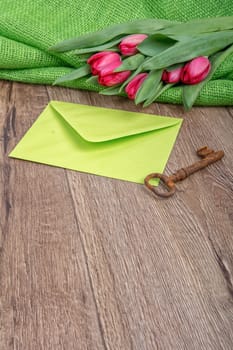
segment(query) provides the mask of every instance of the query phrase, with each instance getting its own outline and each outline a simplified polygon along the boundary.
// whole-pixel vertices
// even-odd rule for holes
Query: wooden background
[[[169,200],[156,199],[141,185],[91,175],[8,158],[8,154],[51,99],[136,111],[143,111],[130,101],[119,97],[105,97],[97,94],[56,87],[37,86],[0,81],[0,299],[0,350],[48,350],[83,350],[87,349],[102,350],[194,350],[233,349],[233,135],[233,108],[195,108],[186,114],[180,106],[156,104],[144,110],[145,112],[184,118],[184,122],[165,173],[171,172],[196,160],[195,150],[204,145],[225,151],[225,159],[194,175],[179,185],[179,192]]]

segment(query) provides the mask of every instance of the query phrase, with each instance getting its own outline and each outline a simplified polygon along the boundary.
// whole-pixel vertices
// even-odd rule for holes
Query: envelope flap
[[[106,108],[92,106],[56,101],[51,101],[50,106],[59,113],[64,120],[84,139],[90,142],[102,142],[139,134],[155,130],[166,128],[180,123],[180,119],[146,114]]]

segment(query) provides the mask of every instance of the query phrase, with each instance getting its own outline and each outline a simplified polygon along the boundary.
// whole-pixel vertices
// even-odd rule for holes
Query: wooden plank
[[[8,159],[7,154],[27,130],[48,102],[47,93],[45,87],[2,82],[0,90],[1,164],[1,175],[0,179],[1,199],[0,209],[1,217],[0,286],[0,348],[5,350],[12,349],[30,350],[35,349],[104,349],[104,341],[102,337],[95,302],[93,298],[92,287],[80,236],[78,225],[75,218],[72,200],[64,170],[12,159]]]
[[[0,84],[0,145],[1,149],[0,190],[1,233],[0,266],[0,349],[110,349],[150,349],[199,349],[233,349],[232,277],[233,273],[232,204],[232,113],[232,108],[196,108],[185,114],[181,106],[155,104],[142,111],[184,118],[182,129],[167,166],[167,174],[196,160],[195,149],[206,144],[217,149],[223,148],[227,156],[222,161],[194,175],[179,185],[179,193],[168,201],[156,199],[141,185],[15,160],[8,160],[7,154],[34,121],[50,99],[60,100],[137,111],[143,110],[128,100],[118,97],[107,97],[92,93],[60,88],[25,85],[5,82]]]
[[[68,172],[77,218],[90,272],[107,347],[113,349],[233,349],[232,280],[233,259],[232,220],[232,134],[233,128],[231,116],[225,108],[194,108],[190,113],[184,113],[181,106],[154,105],[143,111],[173,116],[183,116],[184,124],[166,171],[175,170],[196,160],[195,149],[205,145],[218,149],[223,148],[226,153],[225,159],[220,163],[206,169],[179,185],[179,191],[175,197],[166,201],[153,198],[142,186],[85,174]],[[115,108],[142,111],[131,102],[119,97],[105,97],[92,93],[80,93],[72,90],[48,88],[50,98]]]

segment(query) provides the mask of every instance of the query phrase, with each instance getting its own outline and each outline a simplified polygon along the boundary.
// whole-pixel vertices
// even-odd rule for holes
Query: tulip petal
[[[103,54],[103,51],[102,53],[98,53],[94,55],[89,58],[88,62],[91,66],[92,73],[93,75],[97,75],[103,70],[108,68],[105,67],[109,66],[107,71],[104,73],[106,74],[110,73],[112,71],[116,68],[121,64],[121,58],[119,54],[114,52],[108,52]],[[111,68],[110,66],[111,64]]]
[[[166,83],[171,84],[178,83],[180,81],[182,72],[183,72],[183,67],[181,67],[176,69],[168,71],[168,70],[163,71],[162,78],[162,80]]]
[[[92,64],[97,60],[101,58],[101,60],[104,56],[109,55],[109,52],[107,51],[101,51],[103,52],[99,52],[92,55],[87,61],[87,63],[91,65]]]
[[[105,66],[99,68],[98,73],[101,76],[103,76],[113,73],[115,69],[121,65],[121,61],[116,61],[114,62],[113,62],[107,65],[103,65]]]
[[[146,78],[147,78],[148,74],[146,73],[140,73],[131,80],[128,84],[125,89],[125,91],[130,99],[135,99],[135,97],[137,93],[138,90]]]
[[[114,73],[107,75],[103,76],[99,76],[98,81],[100,85],[107,86],[111,86],[119,84],[123,82],[129,77],[130,73],[130,71],[123,71],[125,72]]]
[[[120,43],[119,46],[119,48],[122,54],[126,56],[130,56],[135,54],[139,51],[137,49],[137,45],[138,45],[144,41],[148,36],[149,35],[143,34],[134,34],[124,38]]]
[[[206,57],[196,57],[196,58],[186,64],[181,73],[181,81],[185,84],[196,84],[205,79],[208,74],[210,70],[211,66],[209,59]]]

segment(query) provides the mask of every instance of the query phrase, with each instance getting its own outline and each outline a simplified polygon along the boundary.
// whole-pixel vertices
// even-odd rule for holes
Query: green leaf
[[[137,69],[139,65],[140,65],[144,62],[145,58],[142,54],[137,54],[125,59],[124,60],[121,65],[116,70],[115,68],[114,72],[119,72],[127,70],[133,70]]]
[[[154,70],[150,72],[147,78],[146,78],[136,94],[135,103],[138,104],[146,100],[155,94],[161,81],[162,71],[163,70]]]
[[[166,71],[170,72],[179,68],[180,68],[184,66],[184,63],[177,63],[179,64],[175,64],[168,67],[166,67]]]
[[[139,51],[143,54],[147,56],[154,56],[174,45],[177,41],[168,37],[169,36],[163,35],[158,33],[158,34],[151,35],[140,44],[137,47]]]
[[[147,99],[143,105],[143,107],[147,107],[148,106],[152,103],[165,91],[169,89],[176,84],[167,84],[165,85],[161,82],[159,86],[158,87],[157,91],[155,92],[154,96],[152,96],[148,99]]]
[[[60,77],[52,84],[55,85],[65,82],[70,81],[72,81],[78,79],[87,75],[91,72],[91,70],[89,64],[85,64],[85,65],[79,68],[74,70],[70,73]]]
[[[151,58],[145,62],[141,67],[145,70],[149,70],[165,68],[171,65],[182,62],[190,60],[196,57],[204,55],[208,56],[221,50],[227,46],[233,43],[233,31],[224,31],[222,32],[198,35],[198,37],[193,38],[188,42],[178,42],[171,47],[159,54]]]
[[[85,81],[88,83],[96,86],[100,86],[100,84],[98,82],[98,77],[96,76],[92,76],[90,77]]]
[[[93,53],[97,52],[106,51],[109,49],[111,49],[113,51],[117,51],[118,49],[118,48],[114,46],[117,45],[123,39],[119,38],[114,40],[113,40],[106,43],[105,44],[93,47],[81,49],[75,50],[74,54],[80,54]]]
[[[49,51],[64,52],[77,49],[88,48],[95,46],[98,46],[110,41],[115,38],[119,36],[123,36],[136,33],[145,34],[152,34],[159,30],[167,27],[177,22],[158,19],[144,19],[140,20],[137,20],[130,22],[112,25],[99,31],[92,33],[85,34],[81,36],[63,41],[58,43],[50,48]]]
[[[213,76],[218,67],[219,67],[226,58],[226,57],[232,53],[233,53],[233,46],[232,44],[229,48],[222,52],[220,52],[209,58],[211,62],[211,70],[206,79],[198,84],[192,85],[185,85],[183,88],[182,93],[183,103],[186,110],[188,110],[192,107],[200,93],[201,90],[204,86]]]
[[[87,61],[90,56],[91,55],[86,54],[84,55],[80,55],[82,56],[77,57],[79,63],[87,63]]]
[[[196,19],[189,21],[185,23],[176,24],[162,30],[161,29],[161,33],[166,34],[170,34],[174,35],[178,34],[185,35],[194,35],[203,33],[207,33],[221,31],[225,31],[231,29],[233,29],[233,16],[228,16],[226,17],[221,17],[200,19]]]
[[[105,89],[100,92],[100,94],[107,95],[119,95],[120,92],[119,89],[120,86],[119,85],[117,86],[113,86]]]
[[[150,95],[148,99],[147,98],[143,105],[143,107],[147,107],[148,106],[152,103],[159,92],[162,88],[163,87],[163,83],[164,82],[160,81],[157,87],[154,91],[153,94]]]

